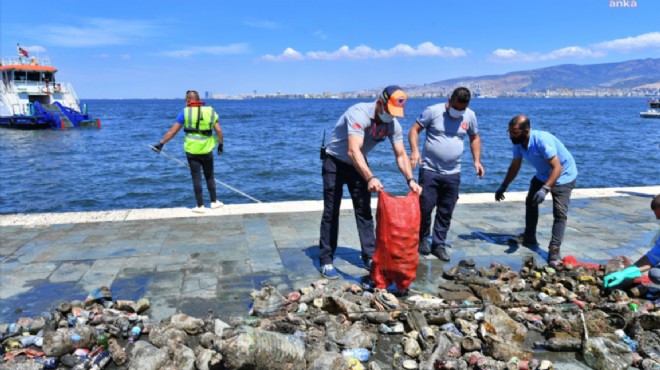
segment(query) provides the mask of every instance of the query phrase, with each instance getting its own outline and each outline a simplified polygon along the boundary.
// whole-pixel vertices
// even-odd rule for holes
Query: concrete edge
[[[58,224],[69,224],[124,221],[219,216],[254,214],[266,214],[300,212],[311,212],[322,211],[324,203],[320,200],[311,200],[307,201],[296,201],[259,203],[226,205],[218,209],[207,209],[205,214],[195,214],[188,208],[142,209],[78,212],[27,214],[12,214],[0,215],[0,227],[7,226],[37,227]],[[655,186],[575,189],[571,199],[613,197],[622,197],[640,195],[654,196],[660,193],[660,185]],[[458,203],[463,204],[474,204],[495,203],[494,193],[473,193],[471,194],[461,194]],[[527,192],[507,192],[505,202],[524,201],[526,196]],[[343,201],[342,210],[348,210],[352,209],[351,201]],[[378,199],[374,197],[372,201],[372,207],[376,208]]]

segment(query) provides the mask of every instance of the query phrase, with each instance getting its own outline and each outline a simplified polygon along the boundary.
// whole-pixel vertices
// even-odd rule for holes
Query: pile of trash
[[[113,300],[110,289],[102,287],[92,292],[86,300],[62,303],[49,317],[21,318],[16,323],[0,325],[1,352],[0,369],[124,369],[139,370],[174,369],[180,370],[253,369],[288,370],[397,369],[553,369],[552,361],[538,359],[540,352],[573,352],[592,369],[660,369],[660,301],[652,301],[656,291],[643,285],[629,285],[624,289],[606,290],[602,288],[603,275],[630,262],[622,259],[600,266],[581,264],[573,259],[559,267],[537,265],[533,257],[525,257],[520,272],[495,262],[487,268],[477,269],[472,260],[464,260],[443,273],[445,280],[432,295],[410,290],[403,296],[345,281],[318,280],[308,287],[284,294],[271,285],[252,292],[253,304],[249,316],[232,318],[225,323],[210,312],[205,318],[195,318],[179,312],[166,320],[156,321],[143,314],[149,307],[149,300],[129,301]]]

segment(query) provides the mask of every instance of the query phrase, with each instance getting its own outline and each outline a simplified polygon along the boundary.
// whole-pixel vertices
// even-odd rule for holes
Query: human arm
[[[373,173],[370,169],[361,150],[364,141],[363,137],[349,134],[348,137],[348,156],[351,160],[354,167],[357,171],[367,183],[368,192],[377,192],[383,189],[383,187],[380,181]]]
[[[175,122],[160,141],[156,144],[152,146],[152,149],[158,153],[161,151],[165,143],[166,143],[176,136],[176,135],[181,128],[182,126],[179,122]]]
[[[410,163],[412,169],[414,170],[418,164],[422,163],[418,145],[420,132],[424,130],[424,129],[418,121],[410,129],[408,138],[411,150]]]
[[[496,201],[500,201],[505,199],[504,194],[509,185],[516,177],[521,167],[522,161],[522,157],[517,157],[519,158],[514,157],[511,162],[504,180],[498,189],[495,194]]]
[[[613,288],[620,284],[627,279],[634,279],[642,276],[642,273],[647,271],[651,269],[652,265],[650,260],[647,255],[644,255],[636,262],[632,265],[622,270],[611,273],[605,276],[603,280],[603,284],[604,288]]]
[[[393,142],[392,146],[395,156],[398,168],[403,175],[407,182],[410,190],[418,194],[421,194],[422,188],[417,183],[414,178],[413,175],[409,158],[408,157],[404,146],[402,142],[394,143]]]
[[[217,154],[219,155],[223,153],[224,149],[223,145],[224,143],[223,132],[219,122],[215,122],[214,126],[213,126],[217,136],[218,143]]]
[[[470,146],[473,158],[474,165],[475,171],[477,176],[481,178],[485,175],[485,171],[481,163],[480,156],[481,158],[481,140],[479,134],[469,136],[470,142]]]
[[[660,237],[658,237],[653,247],[643,256],[632,265],[623,270],[608,274],[603,279],[605,288],[611,288],[618,285],[626,279],[635,278],[640,277],[642,273],[648,271],[654,266],[660,264]]]

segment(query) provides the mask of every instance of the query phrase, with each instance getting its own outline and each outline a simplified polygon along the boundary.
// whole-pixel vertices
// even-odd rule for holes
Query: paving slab
[[[146,313],[159,320],[180,311],[201,317],[211,310],[222,318],[248,315],[251,291],[270,284],[285,292],[306,286],[319,278],[318,237],[322,208],[321,200],[259,204],[230,205],[198,215],[185,208],[34,214],[0,214],[0,322],[14,322],[18,317],[39,315],[65,300],[84,299],[90,291],[102,285],[110,286],[115,299],[148,298],[153,306]],[[538,230],[539,248],[532,249],[509,246],[506,239],[524,230],[524,192],[510,192],[504,202],[495,203],[493,194],[462,194],[456,209],[449,234],[451,263],[443,263],[432,256],[421,256],[416,279],[411,288],[416,291],[433,293],[439,284],[443,284],[442,270],[464,258],[473,258],[479,267],[498,261],[519,269],[523,256],[535,256],[539,262],[545,260],[552,221],[551,202],[542,203]],[[571,204],[563,251],[585,261],[601,263],[614,256],[623,255],[636,259],[648,250],[658,236],[658,226],[649,209],[651,198],[660,192],[660,186],[627,188],[575,189]],[[350,200],[342,201],[338,247],[334,261],[343,279],[358,282],[367,275],[360,257],[359,242]],[[378,200],[374,197],[372,204],[375,213]]]

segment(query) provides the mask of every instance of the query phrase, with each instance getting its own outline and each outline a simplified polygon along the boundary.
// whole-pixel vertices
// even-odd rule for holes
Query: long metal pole
[[[229,185],[214,178],[214,181],[219,184],[235,192],[256,202],[257,203],[262,203],[262,202],[255,198]],[[160,154],[179,163],[181,165],[189,168],[189,165],[178,159],[174,157],[169,155],[161,150],[159,153]],[[148,145],[152,150],[155,150],[155,147]]]

